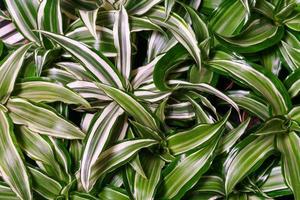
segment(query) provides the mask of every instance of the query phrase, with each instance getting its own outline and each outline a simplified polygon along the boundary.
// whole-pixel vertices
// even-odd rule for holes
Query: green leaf
[[[289,28],[292,30],[296,31],[300,31],[300,25],[299,27],[300,19],[300,14],[298,13],[294,15],[291,15],[293,16],[285,20],[284,21],[283,23]]]
[[[293,71],[299,68],[300,66],[300,59],[299,55],[300,43],[296,36],[291,33],[292,32],[287,31],[285,35],[285,36],[281,42],[281,45],[279,45],[279,49],[281,54],[281,58],[284,65],[291,71]]]
[[[288,195],[292,194],[288,187],[285,183],[284,176],[283,178],[282,170],[280,166],[276,167],[274,167],[270,173],[269,177],[268,178],[265,183],[261,186],[261,190],[266,193],[267,193],[267,195],[271,197],[275,197],[285,195],[287,194]]]
[[[274,150],[274,136],[270,136],[266,137],[262,136],[255,138],[250,136],[245,139],[234,148],[232,150],[229,154],[225,162],[224,168],[225,176],[225,190],[226,194],[230,194],[236,185],[238,183],[247,175],[256,170],[263,162]]]
[[[85,146],[84,147],[81,162],[81,166],[80,177],[82,185],[86,188],[89,184],[90,175],[91,169],[93,165],[96,161],[99,156],[105,149],[108,145],[112,134],[112,130],[118,119],[120,115],[122,115],[124,111],[115,103],[113,102],[106,107],[102,112],[100,116],[96,115],[93,122],[89,128],[89,131]]]
[[[289,132],[290,125],[290,121],[286,119],[283,117],[274,117],[265,121],[260,128],[256,131],[255,130],[255,135],[261,135],[278,134],[283,134]]]
[[[179,44],[177,44],[164,54],[158,61],[155,66],[153,73],[153,81],[156,87],[162,91],[166,91],[171,89],[166,83],[166,78],[168,74],[172,70],[177,67],[178,67],[178,63],[179,64],[186,61],[188,57],[188,54],[186,50]]]
[[[124,77],[129,78],[131,69],[131,47],[130,30],[128,18],[128,14],[123,6],[121,6],[120,10],[116,13],[114,26],[113,29],[114,43],[117,50],[117,60],[116,64],[118,69]]]
[[[91,107],[90,106],[88,102],[79,95],[66,87],[63,86],[58,84],[44,81],[40,81],[39,80],[35,81],[27,81],[17,84],[14,93],[15,95],[23,98],[30,99],[31,101],[39,103],[40,102],[54,102],[58,101],[63,102],[69,104],[77,104],[82,105],[87,108]]]
[[[264,120],[270,117],[269,108],[265,101],[257,96],[251,92],[242,90],[237,90],[235,91],[229,91],[227,94],[238,106],[249,111],[256,116]]]
[[[131,121],[131,123],[133,126],[137,131],[136,131],[138,136],[142,137],[140,138],[154,139],[158,141],[162,141],[162,137],[161,137],[160,133],[157,132],[149,128],[144,126],[144,125],[139,123],[135,121]]]
[[[192,150],[198,149],[210,144],[211,141],[220,134],[222,133],[224,126],[227,121],[229,116],[230,116],[230,112],[228,112],[224,118],[220,121],[214,124],[201,124],[189,130],[177,133],[174,134],[168,137],[167,140],[168,147],[173,154],[176,155],[180,154],[185,153]]]
[[[119,74],[114,67],[110,61],[99,52],[89,48],[85,45],[79,42],[69,38],[63,36],[48,32],[44,31],[39,31],[48,38],[52,40],[60,45],[82,64],[92,75],[94,79],[103,83],[108,84],[122,88],[122,81]]]
[[[101,191],[98,196],[99,196],[100,200],[130,200],[129,196],[123,190],[119,188],[117,188],[110,186],[105,186]]]
[[[112,30],[105,27],[99,26],[98,25],[94,28],[96,28],[96,33],[97,38],[95,39],[87,28],[81,26],[67,33],[66,36],[74,40],[85,43],[87,45],[101,52],[104,56],[109,57],[115,57],[117,52],[116,51],[114,44],[113,36],[113,32]]]
[[[55,113],[55,112],[49,109],[33,104],[26,100],[21,98],[13,98],[8,101],[7,107],[10,112],[9,114],[15,124],[19,124],[26,125],[31,130],[38,133],[56,137],[70,139],[84,139],[85,135],[81,130]]]
[[[182,44],[194,59],[199,69],[201,68],[201,55],[196,38],[195,39],[195,34],[191,29],[189,25],[185,22],[183,18],[172,12],[169,17],[167,21],[165,21],[166,17],[166,14],[163,7],[155,6],[157,7],[152,8],[147,14],[147,15],[153,23],[166,28],[167,29],[171,32],[178,42]]]
[[[31,44],[29,44],[21,47],[10,55],[7,58],[1,65],[0,70],[0,102],[1,104],[5,103],[8,99],[14,87],[16,79],[21,68],[26,54],[28,50],[31,46]]]
[[[273,74],[265,72],[259,66],[255,68],[246,62],[235,57],[230,57],[230,55],[222,52],[217,52],[215,56],[212,60],[208,62],[209,66],[210,66],[214,69],[224,73],[246,84],[258,92],[272,105],[273,113],[275,115],[286,114],[289,109],[291,105],[291,101],[288,95],[286,90],[280,81]]]
[[[94,10],[90,10],[92,11],[86,10],[79,10],[79,14],[81,19],[92,36],[97,40],[98,38],[97,39],[96,23],[98,11],[100,9],[96,9]]]
[[[173,7],[174,7],[175,3],[175,0],[164,0],[165,9],[166,15],[166,20],[168,20],[168,19]]]
[[[235,0],[231,1],[222,1],[222,2],[217,8],[214,12],[211,19],[209,23],[212,29],[213,30],[217,33],[223,36],[230,36],[235,33],[239,32],[240,29],[245,25],[248,20],[249,16],[249,11],[245,5],[244,1],[238,0]],[[247,3],[245,4],[248,4],[248,0]]]
[[[49,177],[43,173],[36,169],[32,167],[28,167],[29,170],[32,177],[33,187],[34,190],[44,197],[48,199],[53,199],[59,196],[61,189],[62,191],[62,185],[61,187],[60,183]]]
[[[63,22],[60,4],[60,0],[45,0],[40,3],[37,16],[37,26],[38,30],[43,30],[59,34],[63,34]],[[47,42],[48,41],[43,40],[42,35],[40,35],[41,41],[43,41],[44,45],[45,47]]]
[[[15,138],[13,131],[13,126],[11,121],[6,113],[0,110],[0,133],[1,141],[0,150],[1,154],[0,165],[0,169],[2,177],[4,180],[16,194],[19,198],[28,200],[32,199],[32,194],[31,190],[30,179],[25,166],[23,162],[22,156],[19,152],[18,145]]]
[[[154,117],[150,112],[145,109],[145,107],[140,104],[135,98],[124,92],[116,88],[114,88],[110,86],[98,83],[95,84],[102,90],[111,98],[117,103],[130,115],[138,122],[156,131],[159,131],[158,125]]]
[[[172,84],[174,88],[179,89],[186,89],[193,90],[197,91],[204,92],[214,95],[228,103],[238,112],[238,114],[240,113],[238,105],[231,99],[226,95],[217,89],[210,85],[205,83],[201,83],[195,84],[183,81],[180,81],[172,80],[168,82],[171,86]]]
[[[29,157],[37,162],[42,165],[43,165],[44,170],[50,175],[58,180],[66,181],[68,179],[67,174],[63,171],[56,158],[50,142],[48,138],[42,136],[37,133],[32,131],[26,127],[25,126],[21,126],[18,130],[17,139],[19,144],[22,149]]]
[[[209,168],[211,164],[214,157],[214,151],[216,148],[219,140],[215,140],[211,145],[206,146],[187,156],[183,158],[179,162],[173,169],[166,174],[163,175],[162,186],[161,184],[160,190],[159,197],[165,199],[179,199],[191,188],[195,185],[200,178]],[[176,162],[178,161],[173,161]]]
[[[300,189],[299,191],[300,185],[300,156],[299,151],[300,141],[300,137],[295,132],[291,132],[289,133],[281,136],[277,136],[276,141],[277,147],[280,152],[281,152],[282,156],[282,169],[285,180],[285,181],[288,186],[292,191],[296,200],[300,200]]]
[[[37,29],[37,23],[36,21],[39,2],[38,0],[25,0],[27,1],[19,0],[12,1],[10,0],[5,0],[6,6],[11,17],[14,23],[22,34],[25,37],[29,40],[33,42],[39,43],[39,40],[37,34],[32,31]]]
[[[235,128],[231,130],[225,135],[221,138],[220,144],[218,149],[217,152],[220,153],[229,153],[231,149],[232,148],[233,148],[235,144],[245,132],[250,122],[250,118],[249,118],[243,122],[238,126]]]
[[[148,139],[139,139],[135,140],[125,141],[111,147],[102,153],[100,155],[93,166],[91,170],[91,174],[90,179],[88,185],[84,186],[86,191],[90,191],[90,190],[95,183],[97,179],[106,173],[107,173],[121,166],[127,162],[134,157],[139,150],[140,150],[154,145],[158,143],[154,140]]]
[[[299,95],[300,89],[300,79],[299,81],[300,73],[300,69],[297,69],[291,73],[286,79],[284,82],[286,86],[288,89],[288,91],[292,98],[293,97],[297,97],[295,96]]]
[[[211,175],[207,176],[202,176],[198,183],[193,187],[193,193],[200,192],[211,192],[218,193],[223,196],[225,196],[224,185],[224,180],[219,176],[214,175]]]
[[[126,2],[126,8],[131,15],[142,15],[144,14],[157,4],[158,4],[164,0],[130,0]]]
[[[280,41],[284,33],[284,28],[281,26],[276,26],[272,24],[268,20],[258,19],[250,23],[248,27],[239,34],[227,37],[219,35],[217,35],[217,39],[222,43],[231,49],[237,52],[244,53],[251,53],[260,51],[268,48],[272,46]]]
[[[0,198],[3,200],[19,200],[19,199],[16,195],[11,189],[8,185],[3,182],[0,182]]]
[[[205,40],[210,37],[209,31],[206,24],[205,23],[201,18],[195,9],[190,6],[187,5],[180,2],[179,2],[185,9],[189,15],[191,19],[192,24],[197,40],[199,43]]]
[[[136,200],[140,200],[153,199],[160,179],[161,173],[161,171],[164,165],[164,162],[158,157],[146,154],[145,155],[141,154],[144,156],[140,157],[143,159],[141,161],[145,171],[147,178],[147,179],[139,174],[137,173],[135,174],[134,183],[134,197]]]

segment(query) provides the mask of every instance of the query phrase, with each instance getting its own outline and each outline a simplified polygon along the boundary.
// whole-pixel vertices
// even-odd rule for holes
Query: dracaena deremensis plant
[[[0,23],[0,171],[0,199],[8,200],[15,199],[129,200],[174,199],[200,200],[215,199],[300,199],[300,110],[299,101],[300,81],[300,8],[296,0],[98,0],[5,0],[1,2]]]

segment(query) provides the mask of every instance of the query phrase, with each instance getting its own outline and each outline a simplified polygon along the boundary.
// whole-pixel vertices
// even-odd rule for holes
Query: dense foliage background
[[[210,199],[293,199],[300,200],[300,108],[299,103],[300,79],[300,8],[297,0],[86,0],[1,0],[0,22],[0,199],[9,200],[17,199],[134,200],[169,199],[205,200]]]

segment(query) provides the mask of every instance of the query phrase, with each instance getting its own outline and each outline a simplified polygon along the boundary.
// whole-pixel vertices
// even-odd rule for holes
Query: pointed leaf
[[[25,125],[32,131],[51,136],[69,139],[81,139],[85,137],[85,134],[78,128],[58,115],[52,110],[33,104],[26,100],[21,98],[13,98],[8,101],[7,106],[10,112],[9,114],[12,119],[15,122],[13,123]]]
[[[10,95],[13,90],[17,76],[21,68],[26,54],[28,50],[31,46],[31,44],[29,44],[21,47],[10,55],[7,58],[2,64],[0,68],[0,103],[2,104],[6,102]]]
[[[158,143],[154,140],[148,139],[139,139],[135,140],[125,141],[111,147],[102,153],[101,153],[91,170],[91,177],[88,184],[85,189],[89,191],[99,177],[119,167],[127,162],[140,150],[154,145]]]
[[[3,179],[11,188],[16,194],[19,198],[28,200],[32,199],[32,195],[30,181],[26,168],[23,162],[22,156],[19,152],[15,137],[13,131],[13,127],[12,123],[7,114],[0,110],[0,133],[1,141],[0,150],[1,154],[0,163],[0,171]]]

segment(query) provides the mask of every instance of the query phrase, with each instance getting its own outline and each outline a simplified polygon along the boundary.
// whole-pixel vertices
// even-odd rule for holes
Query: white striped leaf
[[[161,171],[164,165],[164,162],[158,157],[151,155],[146,154],[142,154],[141,161],[145,171],[147,178],[147,179],[139,174],[137,173],[135,174],[134,181],[134,198],[137,200],[149,200],[154,199],[155,192],[156,192],[161,175]]]
[[[296,132],[291,132],[289,133],[281,136],[277,136],[277,140],[276,142],[278,150],[281,152],[282,156],[282,171],[286,183],[293,193],[296,200],[300,200],[300,189],[299,191],[300,185],[300,156],[299,152],[300,142],[300,138],[297,134]]]
[[[174,7],[175,3],[175,0],[164,0],[165,9],[166,15],[166,21],[168,19],[173,7]]]
[[[217,151],[219,153],[227,153],[233,148],[235,144],[245,132],[250,122],[250,118],[249,118],[243,122],[238,126],[235,128],[231,130],[225,135],[221,138],[220,144]]]
[[[261,190],[271,197],[275,197],[280,196],[286,194],[290,195],[292,193],[286,184],[283,176],[281,166],[277,166],[279,167],[274,167],[270,173],[269,177],[268,178],[265,183],[261,186]]]
[[[38,30],[43,30],[59,34],[63,34],[63,23],[61,9],[60,4],[60,0],[43,0],[40,4],[38,9],[37,18],[37,26]],[[43,38],[41,34],[40,33],[40,38],[46,48],[50,45],[46,43],[49,42]],[[51,48],[51,43],[50,46]]]
[[[288,114],[288,117],[292,119],[293,120],[294,120],[300,124],[300,106],[295,106],[294,108],[293,106],[293,110],[292,108]]]
[[[263,120],[265,120],[270,117],[269,108],[265,101],[251,92],[243,90],[239,90],[233,91],[234,90],[230,91],[227,94],[238,106],[249,111],[257,117],[258,117]]]
[[[299,68],[300,66],[300,59],[299,55],[300,43],[297,37],[292,33],[288,31],[286,31],[285,37],[284,37],[279,46],[279,48],[281,55],[281,59],[285,67],[291,71],[293,71]]]
[[[290,74],[286,79],[284,82],[287,88],[289,93],[291,96],[292,97],[297,97],[295,96],[299,95],[300,91],[300,79],[299,81],[300,73],[300,69],[297,69],[291,73]]]
[[[157,4],[158,4],[164,0],[130,0],[125,3],[126,8],[130,14],[131,15],[142,15],[149,11],[149,10]]]
[[[260,51],[268,48],[274,45],[280,41],[284,33],[284,28],[281,26],[275,26],[270,22],[263,19],[257,19],[250,23],[248,27],[247,27],[241,32],[235,35],[226,37],[224,36],[217,35],[217,39],[223,44],[233,50],[237,52],[244,53],[251,53]]]
[[[32,199],[32,195],[29,175],[28,174],[22,158],[22,154],[20,154],[13,131],[13,126],[11,121],[6,113],[0,110],[0,135],[1,139],[0,152],[0,170],[3,180],[7,183],[20,199],[24,199],[28,200]]]
[[[24,37],[33,42],[39,43],[39,39],[36,33],[32,31],[37,29],[37,23],[36,21],[39,2],[38,0],[16,0],[12,1],[10,0],[5,0],[6,5],[9,13],[13,21]]]
[[[2,104],[6,102],[14,88],[15,82],[19,72],[22,66],[25,56],[26,53],[31,46],[31,44],[29,44],[21,47],[10,55],[7,58],[1,65],[0,70],[0,103]]]
[[[16,85],[15,91],[15,95],[23,98],[30,99],[30,101],[37,102],[54,102],[58,101],[63,102],[67,104],[78,104],[88,108],[89,107],[90,107],[89,103],[79,95],[68,88],[58,84],[50,82],[42,81],[36,80],[38,81],[27,81],[17,84]]]
[[[189,96],[187,96],[188,99],[192,105],[195,110],[195,114],[197,118],[197,122],[199,123],[203,123],[212,124],[213,122],[213,121],[203,109],[194,99]]]
[[[161,183],[159,197],[166,199],[179,199],[190,189],[195,185],[200,178],[209,168],[212,162],[214,156],[214,152],[216,148],[218,143],[218,139],[217,139],[209,145],[204,147],[185,157],[180,160],[176,166],[172,170],[165,174]],[[168,168],[165,169],[168,170]],[[176,162],[178,161],[173,161]]]
[[[255,68],[244,61],[223,52],[217,52],[215,56],[212,60],[207,63],[214,69],[222,72],[246,84],[260,93],[272,106],[273,111],[274,115],[285,114],[289,109],[291,105],[291,101],[288,94],[286,90],[278,78],[273,75],[274,74],[264,72],[260,66]]]
[[[207,176],[202,176],[198,183],[193,187],[193,189],[192,193],[201,192],[209,192],[218,193],[223,196],[225,196],[224,185],[224,180],[220,176],[214,175],[209,175]]]
[[[105,27],[96,25],[96,37],[95,39],[93,35],[91,35],[89,30],[84,26],[84,27],[80,26],[71,31],[66,34],[66,36],[77,41],[84,43],[92,48],[97,49],[95,50],[101,51],[102,54],[107,57],[116,57],[117,52],[114,45],[113,32],[112,30]]]
[[[198,91],[208,93],[214,95],[223,100],[229,104],[239,113],[240,113],[240,111],[238,105],[231,99],[226,95],[217,89],[212,86],[208,84],[204,83],[195,84],[184,81],[170,80],[168,83],[175,89],[186,89]]]
[[[131,69],[131,47],[130,30],[128,18],[128,14],[123,6],[121,6],[120,10],[116,13],[115,20],[113,28],[114,44],[117,50],[116,66],[123,76],[127,78],[128,79],[130,75]]]
[[[132,159],[136,154],[141,149],[150,147],[158,143],[154,140],[148,139],[135,139],[137,140],[124,141],[111,147],[102,153],[101,153],[91,170],[91,174],[90,178],[89,183],[86,187],[85,190],[90,191],[90,190],[95,183],[98,178],[107,173],[121,166]]]
[[[222,133],[225,123],[227,122],[229,115],[230,117],[230,112],[228,112],[224,118],[218,122],[213,124],[202,124],[198,125],[192,129],[181,132],[176,133],[170,136],[166,139],[170,152],[174,155],[178,155],[193,150],[201,148],[208,145],[213,141],[211,140],[216,141],[213,139],[217,137]]]
[[[45,68],[55,60],[60,53],[60,50],[56,49],[47,50],[41,49],[35,49],[34,54],[34,59],[36,66],[36,74],[39,78],[40,77],[43,70]]]
[[[232,150],[229,154],[225,162],[224,168],[225,180],[225,192],[227,195],[230,194],[236,185],[238,183],[247,175],[256,170],[270,154],[272,154],[274,150],[274,136],[267,136],[269,137],[262,136],[256,137],[250,136],[245,139],[234,148]]]
[[[10,112],[9,114],[12,119],[15,122],[13,123],[25,125],[31,130],[38,133],[56,137],[70,139],[84,139],[85,135],[79,128],[67,121],[57,114],[54,111],[44,107],[38,106],[38,104],[33,104],[26,100],[21,98],[13,98],[8,101],[7,107]]]
[[[19,200],[19,199],[16,195],[11,189],[8,185],[3,182],[0,182],[0,199],[3,200]]]
[[[47,173],[51,176],[56,178],[57,180],[66,181],[68,177],[67,176],[57,161],[53,150],[51,144],[47,138],[42,136],[37,133],[32,131],[26,127],[22,126],[18,129],[19,131],[17,139],[19,144],[22,149],[29,157],[37,162],[39,166],[43,165],[42,166]]]
[[[30,173],[32,178],[33,189],[42,196],[48,199],[53,199],[60,195],[60,191],[62,190],[62,187],[60,183],[53,179],[47,176],[47,175],[32,167],[28,167]]]
[[[156,131],[160,130],[159,129],[158,125],[153,115],[142,105],[133,97],[119,89],[111,87],[107,85],[96,83],[97,86],[102,90],[111,98],[117,103],[130,115],[138,122]]]
[[[97,40],[96,23],[98,11],[100,9],[96,9],[94,10],[90,10],[92,11],[86,10],[79,10],[79,14],[81,19],[93,37]]]
[[[99,89],[95,83],[86,81],[76,81],[69,83],[67,86],[78,93],[79,94],[86,99],[97,99],[100,101],[107,101],[107,102],[111,101],[111,98],[107,97],[107,96],[103,91]]]
[[[84,188],[88,188],[91,174],[91,169],[93,165],[101,153],[104,151],[108,144],[111,137],[111,132],[119,116],[123,114],[123,110],[114,102],[108,105],[102,112],[99,117],[97,114],[94,122],[89,129],[87,141],[84,147],[81,162],[80,177],[81,183]]]
[[[137,133],[136,134],[141,138],[154,139],[158,141],[161,141],[162,139],[161,135],[155,131],[149,128],[144,126],[144,125],[139,123],[135,121],[131,121],[132,126],[137,130]]]
[[[71,192],[70,197],[70,199],[75,200],[98,200],[100,199],[88,193],[80,192],[74,191],[76,192]]]
[[[63,36],[48,32],[41,31],[42,34],[59,44],[84,66],[93,76],[95,80],[99,81],[106,84],[110,84],[117,87],[122,88],[122,80],[119,74],[116,70],[112,63],[105,57],[101,53],[89,48],[85,45],[75,40]]]
[[[100,200],[130,200],[129,196],[127,195],[125,191],[124,191],[120,188],[109,186],[105,186],[101,191],[98,196],[99,196]]]
[[[59,62],[54,64],[57,66],[58,66],[63,69],[72,74],[77,80],[92,81],[93,79],[92,75],[87,71],[86,71],[84,67],[78,63],[72,62]]]
[[[249,18],[250,13],[246,6],[245,5],[244,1],[239,0],[235,0],[233,1],[221,1],[221,4],[218,5],[219,2],[216,2],[217,9],[215,10],[209,23],[212,29],[213,30],[219,34],[223,36],[230,36],[234,33],[239,31],[242,27],[244,25],[245,25]],[[245,3],[248,4],[248,1]]]
[[[201,66],[201,55],[200,50],[198,46],[198,43],[195,37],[195,33],[191,30],[190,26],[185,22],[183,18],[174,13],[171,13],[169,18],[166,22],[165,20],[166,18],[166,14],[163,7],[161,7],[157,6],[153,8],[147,13],[147,17],[149,17],[150,18],[152,22],[169,30],[174,36],[186,49],[194,59],[200,70]]]

